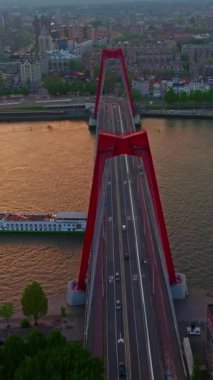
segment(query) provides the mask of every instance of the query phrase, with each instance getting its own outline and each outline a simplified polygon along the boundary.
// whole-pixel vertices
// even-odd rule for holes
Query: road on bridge
[[[177,331],[170,296],[167,275],[151,199],[142,159],[125,156],[110,159],[106,161],[100,202],[97,215],[90,267],[89,284],[90,289],[87,312],[87,332],[85,340],[87,346],[95,355],[104,355],[106,359],[106,375],[108,379],[119,379],[122,375],[129,379],[161,380],[162,379],[181,380],[185,379]],[[112,132],[116,134],[134,133],[134,124],[126,101],[109,98],[102,98],[98,118],[98,131]]]

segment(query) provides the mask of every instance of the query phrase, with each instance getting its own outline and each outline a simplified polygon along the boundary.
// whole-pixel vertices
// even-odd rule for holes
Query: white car
[[[187,335],[193,336],[191,335],[200,336],[201,334],[201,332],[200,327],[187,327]]]
[[[113,281],[114,277],[111,275],[110,274],[108,281],[109,279],[109,283],[113,283]]]
[[[126,230],[126,225],[124,223],[122,226],[122,230],[126,231],[124,230]]]
[[[120,300],[116,300],[116,310],[120,310],[122,305],[121,306],[121,301]]]

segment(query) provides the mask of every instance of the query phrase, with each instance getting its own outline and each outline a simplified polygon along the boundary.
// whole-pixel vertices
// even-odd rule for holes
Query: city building
[[[41,82],[41,67],[39,62],[31,63],[29,61],[25,61],[24,63],[20,65],[21,79],[22,83],[27,83],[28,81],[33,84],[40,84]]]
[[[153,96],[154,98],[158,98],[162,97],[161,86],[161,81],[157,81],[157,79],[153,84]]]
[[[81,43],[76,44],[75,47],[74,52],[75,50],[75,54],[81,56],[93,48],[93,42],[92,40],[89,40],[85,41]]]
[[[49,72],[49,64],[48,57],[44,57],[39,60],[39,61],[41,69],[41,74],[44,75],[48,74]]]
[[[144,96],[145,96],[145,97],[150,95],[150,85],[149,81],[142,78],[138,79],[140,80],[136,80],[132,81],[132,88],[136,89],[137,90]]]
[[[46,53],[48,54],[49,70],[51,72],[57,72],[61,73],[70,71],[69,66],[69,61],[74,60],[78,60],[81,58],[80,57],[74,54],[73,54],[66,50],[56,50]]]
[[[3,15],[0,15],[0,29],[4,29],[4,19]]]
[[[50,33],[51,21],[51,17],[47,15],[43,14],[44,15],[36,15],[34,18],[33,23],[35,34],[35,45],[37,49],[39,45],[39,37],[41,34],[42,29],[45,25],[45,27]]]
[[[56,38],[55,42],[56,46],[56,49],[61,50],[66,50],[68,47],[68,42],[67,37],[64,37],[60,38]]]
[[[45,26],[42,28],[41,35],[39,37],[39,47],[40,57],[42,58],[47,56],[47,51],[49,51],[53,50],[53,43],[52,38],[47,28]]]

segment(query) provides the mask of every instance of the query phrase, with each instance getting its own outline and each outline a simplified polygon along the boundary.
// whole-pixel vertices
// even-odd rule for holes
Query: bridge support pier
[[[140,127],[141,123],[140,116],[139,114],[136,114],[133,119],[134,120],[134,124],[136,128]]]
[[[175,299],[185,299],[188,295],[188,290],[187,286],[186,277],[184,274],[178,273],[177,272],[176,277],[178,281],[177,284],[172,284],[171,286],[171,290],[172,298]]]
[[[86,302],[86,291],[81,290],[77,289],[77,282],[76,280],[72,280],[68,282],[67,289],[67,294],[66,301],[69,306],[77,306],[84,305]]]
[[[95,131],[96,130],[97,122],[96,118],[95,118],[91,116],[90,115],[88,125],[90,130],[93,131],[94,130]]]

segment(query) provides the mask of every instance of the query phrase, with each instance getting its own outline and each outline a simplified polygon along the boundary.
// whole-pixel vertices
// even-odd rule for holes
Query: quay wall
[[[84,120],[88,121],[90,116],[88,111],[83,109],[74,109],[70,110],[59,110],[55,111],[51,110],[39,111],[0,111],[0,122],[6,122],[29,121],[42,121],[65,120]],[[141,118],[156,118],[193,119],[213,119],[213,111],[209,110],[199,110],[193,111],[187,110],[187,112],[184,110],[165,110],[144,110],[139,112]]]

